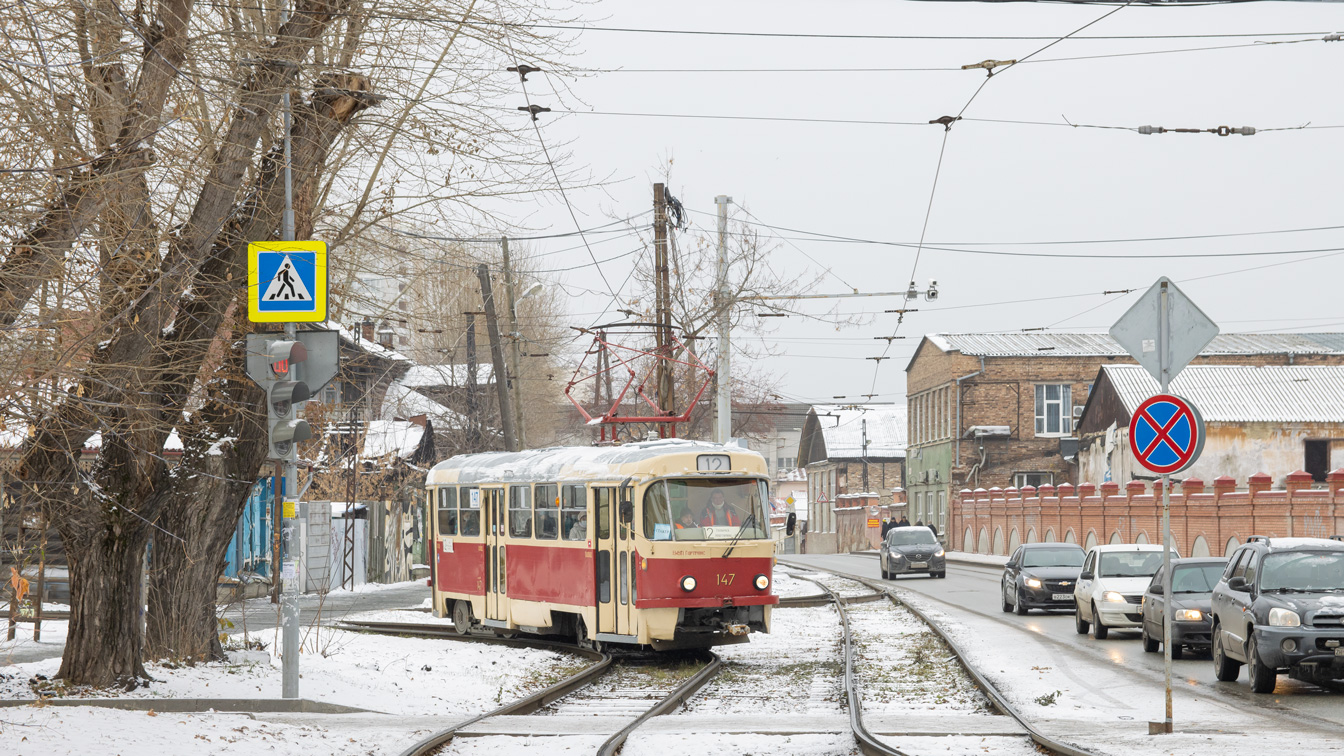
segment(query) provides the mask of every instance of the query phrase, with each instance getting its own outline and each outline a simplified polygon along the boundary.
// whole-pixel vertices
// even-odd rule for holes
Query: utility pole
[[[665,186],[661,183],[654,183],[654,229],[655,285],[656,354],[660,357],[657,367],[657,382],[659,412],[669,415],[675,414],[675,380],[671,350],[670,268],[668,258],[667,206]],[[667,436],[667,425],[660,425],[660,435]],[[675,425],[671,435],[676,436]]]
[[[713,440],[717,443],[727,443],[731,437],[730,354],[730,312],[728,277],[727,234],[727,207],[733,200],[724,194],[715,198],[718,217],[718,246],[715,306],[718,323],[718,343],[715,375],[716,393],[716,407]]]
[[[868,443],[868,439],[866,427],[866,418],[861,420],[862,440],[862,486],[865,493],[869,492],[869,468],[867,456]]]
[[[468,441],[470,452],[480,452],[481,439],[479,413],[477,405],[478,383],[478,370],[476,340],[476,329],[475,312],[466,312],[467,324],[466,336],[467,370],[466,382],[467,388],[468,426]]]
[[[292,456],[279,465],[280,483],[278,504],[282,514],[282,535],[285,559],[280,576],[284,584],[281,607],[283,618],[282,647],[282,697],[288,699],[299,699],[299,621],[296,529],[297,501],[291,509],[286,503],[297,498],[297,465]],[[282,94],[284,150],[284,209],[282,215],[282,240],[295,241],[295,220],[293,206],[292,165],[292,109],[289,83],[285,82]],[[295,322],[284,323],[285,337],[291,341],[297,340],[297,328]],[[281,28],[289,20],[289,8],[286,2],[281,15]],[[303,368],[296,364],[297,373],[290,378],[297,381],[302,378]]]
[[[476,269],[482,292],[487,331],[492,359],[494,379],[498,401],[505,446],[510,451],[519,451],[519,447],[513,421],[514,415],[507,377],[494,300],[488,266],[482,262]]]
[[[521,335],[517,320],[515,282],[511,266],[508,237],[504,236],[501,240],[504,280],[506,292],[509,324],[511,375],[509,382],[512,392],[515,430],[519,449],[527,448],[524,419],[522,408],[521,379],[520,367],[521,363],[520,346]]]

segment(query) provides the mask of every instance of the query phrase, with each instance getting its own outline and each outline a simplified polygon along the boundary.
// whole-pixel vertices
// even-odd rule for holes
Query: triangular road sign
[[[286,254],[274,277],[270,281],[262,297],[263,302],[276,301],[301,302],[312,301],[313,297],[296,271],[289,255]]]

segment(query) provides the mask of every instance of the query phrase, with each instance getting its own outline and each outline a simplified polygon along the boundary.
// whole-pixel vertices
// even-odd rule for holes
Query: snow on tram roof
[[[663,439],[606,447],[556,447],[515,452],[491,452],[456,456],[434,466],[428,475],[428,483],[537,482],[555,481],[559,478],[602,479],[618,474],[621,466],[672,454],[697,452],[760,455],[750,449],[707,442],[678,439]]]

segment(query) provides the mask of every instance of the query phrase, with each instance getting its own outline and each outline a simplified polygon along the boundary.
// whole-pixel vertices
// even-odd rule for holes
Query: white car
[[[1090,627],[1095,640],[1107,639],[1110,628],[1140,629],[1142,622],[1142,597],[1152,577],[1162,566],[1162,546],[1158,544],[1111,544],[1094,546],[1088,551],[1074,590],[1077,634],[1086,635]],[[1173,549],[1172,558],[1179,558],[1179,554]]]

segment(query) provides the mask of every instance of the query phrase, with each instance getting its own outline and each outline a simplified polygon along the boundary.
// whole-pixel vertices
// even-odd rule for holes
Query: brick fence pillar
[[[1271,489],[1273,480],[1271,476],[1262,472],[1250,476],[1248,480],[1248,490],[1253,498],[1260,493]]]
[[[1236,487],[1236,479],[1229,476],[1220,476],[1212,482],[1213,493],[1217,499],[1221,499],[1223,495],[1234,492]]]
[[[1290,497],[1297,492],[1303,490],[1310,489],[1313,481],[1312,475],[1302,470],[1298,470],[1288,474],[1285,484],[1285,490],[1289,493]]]
[[[1330,492],[1332,501],[1338,498],[1344,497],[1344,494],[1337,493],[1344,488],[1344,467],[1330,472],[1326,475],[1327,487]]]
[[[1134,480],[1128,482],[1125,486],[1126,499],[1132,500],[1134,497],[1144,495],[1146,491],[1146,487],[1143,481]]]
[[[1101,496],[1105,499],[1109,497],[1120,496],[1120,487],[1118,483],[1113,481],[1108,481],[1100,484],[1100,488]]]
[[[1078,485],[1076,491],[1076,495],[1081,499],[1088,498],[1096,495],[1097,488],[1094,484],[1088,483],[1083,483]]]
[[[1188,478],[1183,481],[1181,485],[1183,495],[1199,494],[1203,493],[1205,486],[1204,482],[1197,478]]]

